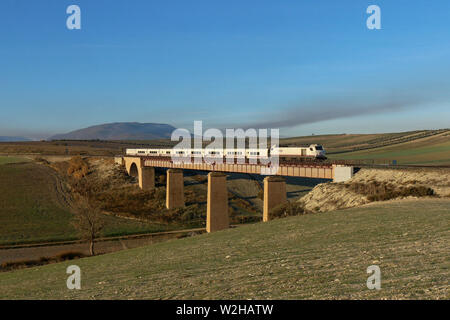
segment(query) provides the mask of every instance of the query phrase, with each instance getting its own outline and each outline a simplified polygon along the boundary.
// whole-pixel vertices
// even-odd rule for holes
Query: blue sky
[[[39,138],[101,123],[129,121],[169,123],[178,127],[191,127],[194,120],[204,120],[204,127],[232,127],[277,124],[283,136],[304,134],[389,132],[450,127],[450,0],[424,1],[363,1],[357,0],[327,1],[257,1],[211,0],[207,1],[41,0],[1,0],[0,9],[0,135],[22,135]],[[371,3],[381,7],[381,30],[368,30],[366,26],[366,9]],[[66,29],[66,8],[72,4],[80,5],[82,30]],[[351,112],[340,112],[348,106]]]

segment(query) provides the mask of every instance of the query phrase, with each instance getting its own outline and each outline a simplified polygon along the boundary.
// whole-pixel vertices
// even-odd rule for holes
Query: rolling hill
[[[214,233],[163,242],[139,248],[28,269],[0,273],[0,299],[386,299],[449,299],[448,243],[449,239],[448,224],[450,209],[450,199],[425,199],[379,203],[362,207],[320,214],[304,215],[244,226]],[[67,290],[66,285],[66,268],[74,263],[82,269],[81,290]],[[366,285],[368,276],[366,268],[377,264],[381,270],[381,290],[369,290]]]
[[[25,159],[9,157],[0,157],[0,245],[73,240],[79,237],[71,223],[72,217],[68,192],[67,188],[54,169]],[[127,234],[162,231],[160,226],[149,223],[106,216],[105,218],[108,224],[103,236],[111,236]]]
[[[322,144],[325,148],[327,153],[327,157],[331,159],[356,160],[367,160],[369,159],[377,161],[388,160],[397,160],[397,164],[416,164],[439,165],[446,165],[450,164],[450,129],[442,129],[440,130],[425,130],[395,133],[373,134],[353,134],[323,135],[288,138],[280,140],[280,144],[287,145],[295,145],[317,143]]]
[[[395,160],[401,164],[450,165],[450,129],[442,129],[438,130],[424,130],[394,133],[366,134],[340,134],[320,135],[286,138],[280,139],[280,145],[284,146],[307,145],[315,143],[321,144],[325,147],[328,158],[339,160],[374,160],[380,163]],[[83,136],[85,140],[14,142],[6,142],[0,143],[0,153],[7,154],[17,154],[28,153],[60,155],[99,155],[109,156],[123,153],[126,148],[157,147],[171,147],[176,144],[166,137],[158,139],[154,138],[142,139],[133,137],[139,137],[140,133],[128,133],[121,128],[131,127],[127,123],[119,124],[101,125],[108,128],[109,134],[98,134]],[[169,136],[173,127],[166,125],[161,126],[167,126],[166,136]],[[124,140],[109,140],[118,136],[129,137]],[[105,140],[91,140],[100,137],[110,137]],[[98,131],[102,128],[93,127],[92,131]],[[52,138],[59,139],[65,138],[59,135]],[[74,135],[72,139],[83,137]],[[134,124],[138,127],[146,124]]]
[[[329,154],[329,158],[334,159],[344,159],[359,160],[364,159],[383,160],[397,160],[397,164],[414,165],[450,165],[450,130],[429,135],[419,135],[421,134],[407,136],[402,139],[393,140],[389,143],[385,142],[377,143],[370,147],[360,148],[355,148],[346,152],[338,152]]]
[[[165,139],[170,138],[175,127],[167,124],[148,123],[128,122],[121,122],[117,123],[113,123],[97,125],[81,129],[64,134],[60,134],[52,136],[47,140],[125,140],[142,140]]]

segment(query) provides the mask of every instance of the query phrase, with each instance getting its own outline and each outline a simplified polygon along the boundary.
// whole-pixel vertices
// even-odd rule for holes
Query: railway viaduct
[[[140,188],[144,190],[151,190],[155,188],[155,167],[167,168],[166,185],[166,208],[172,209],[184,206],[184,192],[183,169],[210,171],[208,175],[207,216],[207,233],[229,228],[228,209],[228,193],[226,185],[226,172],[257,174],[263,174],[267,166],[259,164],[210,164],[205,162],[199,163],[175,163],[169,158],[124,156],[115,158],[115,162],[124,166],[128,174],[138,178]],[[287,202],[286,185],[283,176],[317,178],[332,179],[336,182],[345,181],[353,176],[353,167],[336,165],[298,164],[281,163],[274,175],[267,176],[264,180],[263,222],[269,221],[269,211],[276,206]]]

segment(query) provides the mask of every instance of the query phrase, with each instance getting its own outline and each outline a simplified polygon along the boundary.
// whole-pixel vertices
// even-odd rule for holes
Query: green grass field
[[[334,159],[372,159],[376,160],[380,159],[395,160],[400,164],[434,164],[439,165],[450,164],[450,135],[442,135],[444,136],[439,136],[411,142],[365,150],[353,152],[334,154],[329,155],[329,158]]]
[[[385,203],[333,212],[292,217],[269,222],[241,226],[234,229],[182,239],[173,240],[144,247],[88,258],[0,274],[0,299],[174,299],[309,299],[316,298],[339,299],[379,299],[383,298],[406,299],[449,299],[450,264],[448,246],[450,239],[449,221],[450,217],[450,199],[429,199]],[[66,288],[66,267],[73,264],[79,265],[82,274],[81,289],[72,291]],[[365,270],[371,265],[378,265],[381,270],[381,290],[369,290],[366,286],[368,275]]]
[[[280,141],[281,144],[296,145],[317,143],[321,144],[326,148],[328,159],[357,160],[374,160],[378,163],[387,162],[382,160],[397,160],[397,164],[416,164],[439,165],[446,165],[450,164],[450,130],[423,130],[418,131],[394,133],[374,134],[351,134],[329,135],[322,135],[303,137],[285,138]]]
[[[30,162],[26,163],[11,163],[0,165],[0,245],[11,244],[52,241],[75,240],[78,236],[71,224],[72,215],[65,199],[66,195],[55,171],[49,167]],[[166,225],[154,224],[105,216],[107,225],[104,231],[105,236],[165,231],[175,227]]]
[[[18,157],[14,157],[0,156],[0,165],[12,163],[27,162],[31,160],[23,158]]]

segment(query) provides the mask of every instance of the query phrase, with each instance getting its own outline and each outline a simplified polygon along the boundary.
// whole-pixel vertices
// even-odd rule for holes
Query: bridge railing
[[[270,166],[271,164],[269,161],[267,164],[267,158],[264,162],[256,158],[252,159],[246,158],[235,158],[231,159],[226,157],[183,157],[183,156],[172,158],[173,157],[149,156],[142,156],[143,160],[166,161],[172,163],[177,163],[181,164],[183,163],[190,164],[197,163],[214,165],[215,164],[240,164],[251,165]],[[283,159],[279,161],[279,165],[288,166],[316,167],[332,167],[332,163],[327,163],[321,160],[301,159]]]

